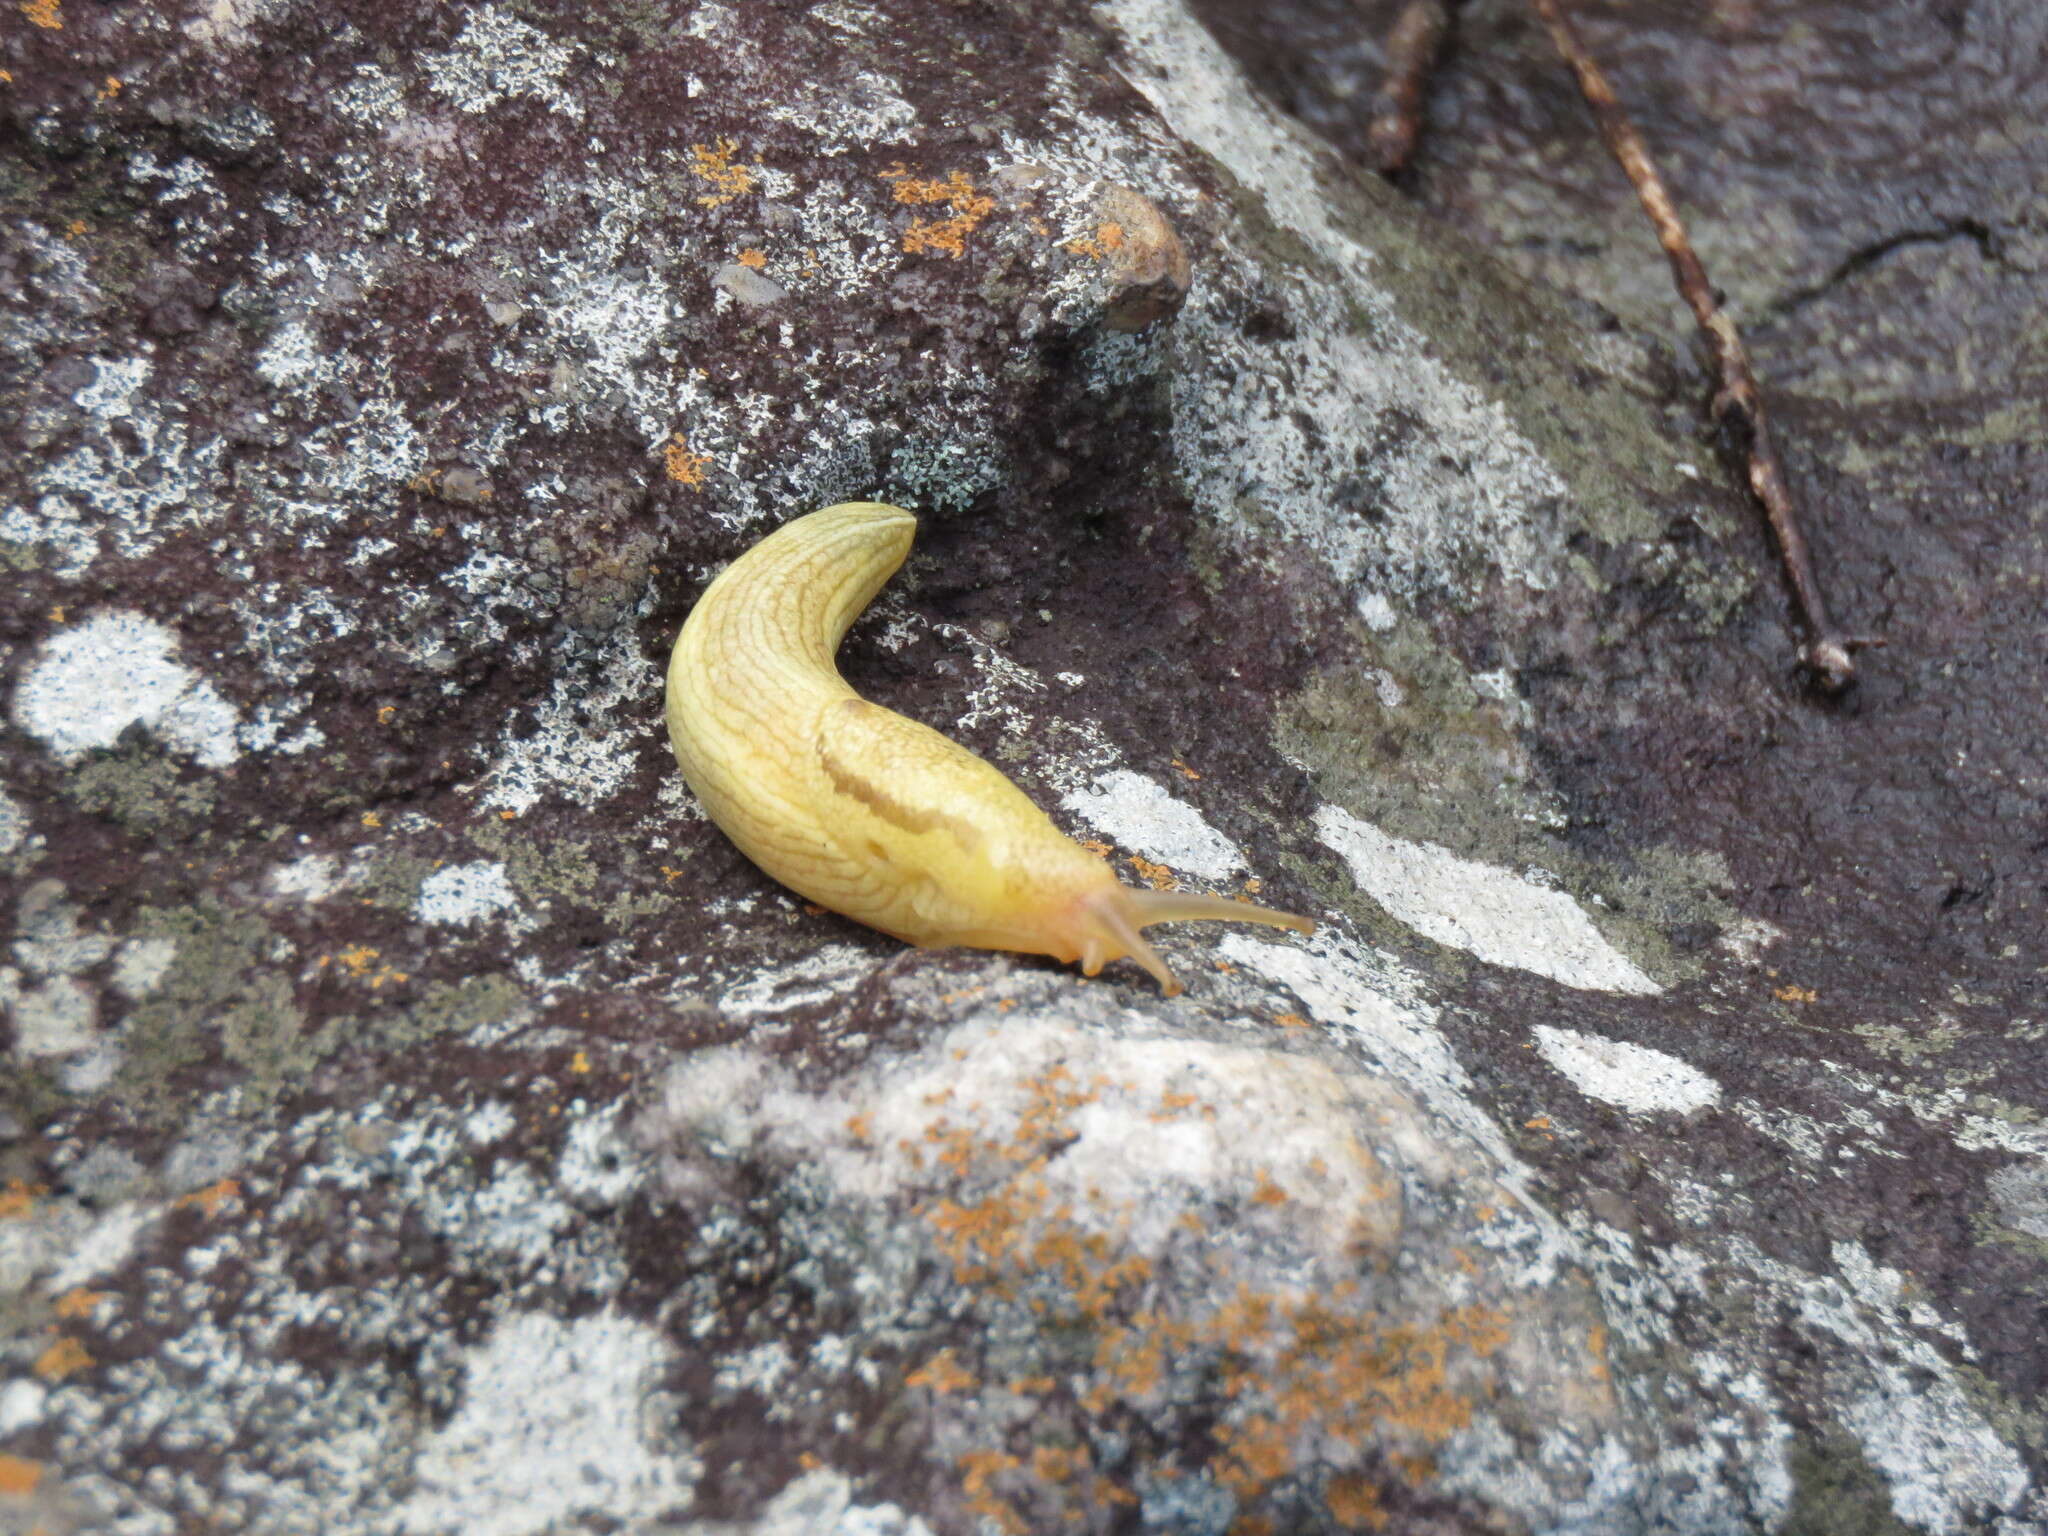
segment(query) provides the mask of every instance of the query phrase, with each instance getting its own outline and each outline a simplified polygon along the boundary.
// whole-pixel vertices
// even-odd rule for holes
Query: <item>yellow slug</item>
[[[1174,995],[1179,983],[1139,930],[1152,923],[1192,919],[1240,920],[1311,933],[1309,920],[1210,895],[1132,889],[1121,884],[1106,861],[1068,837],[1000,771],[938,732],[860,698],[837,673],[833,658],[844,633],[907,556],[917,526],[913,515],[884,503],[844,503],[794,519],[745,552],[711,584],[686,619],[674,647],[667,678],[667,722],[683,775],[711,817],[763,871],[807,898],[918,946],[965,945],[1078,959],[1091,977],[1108,961],[1132,957]]]

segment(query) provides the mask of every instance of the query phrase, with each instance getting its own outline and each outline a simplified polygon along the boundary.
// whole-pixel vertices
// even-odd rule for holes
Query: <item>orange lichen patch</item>
[[[1815,990],[1801,987],[1795,984],[1788,983],[1772,989],[1772,995],[1781,1002],[1805,1004],[1816,1001],[1818,995]]]
[[[737,199],[754,189],[758,180],[755,169],[737,162],[738,145],[728,137],[720,137],[714,145],[691,145],[690,174],[711,185],[711,192],[697,196],[696,203],[707,208],[716,208]]]
[[[408,979],[408,974],[386,965],[377,965],[380,951],[367,946],[348,946],[333,957],[324,957],[316,964],[316,969],[326,966],[330,959],[336,960],[352,979],[364,981],[373,991],[388,983],[401,983]]]
[[[1162,1090],[1159,1109],[1153,1112],[1150,1118],[1157,1122],[1177,1117],[1181,1111],[1191,1108],[1201,1101],[1196,1093]]]
[[[0,1452],[0,1494],[24,1497],[33,1494],[41,1479],[44,1469],[41,1463]]]
[[[1072,253],[1105,261],[1126,244],[1126,233],[1120,224],[1113,222],[1103,222],[1098,224],[1093,234],[1066,243],[1063,248]]]
[[[118,97],[123,87],[122,83],[117,77],[109,76],[105,80],[102,86],[96,94],[98,100],[107,101]]]
[[[1072,1193],[1053,1179],[1056,1160],[1076,1138],[1076,1113],[1110,1093],[1138,1097],[1137,1085],[1055,1064],[1021,1083],[1022,1103],[1007,1127],[976,1109],[966,1130],[938,1113],[901,1145],[937,1186],[914,1208],[981,1317],[1029,1314],[1043,1339],[1071,1340],[1058,1371],[1010,1382],[1011,1391],[1039,1398],[1033,1441],[999,1440],[958,1460],[965,1500],[998,1530],[1083,1529],[1085,1512],[1130,1500],[1127,1474],[1099,1472],[1074,1445],[1086,1445],[1089,1423],[1114,1424],[1164,1411],[1183,1372],[1196,1372],[1221,1400],[1205,1471],[1246,1506],[1306,1474],[1322,1476],[1335,1522],[1355,1530],[1378,1529],[1379,1496],[1391,1479],[1420,1485],[1433,1475],[1430,1452],[1469,1423],[1483,1386],[1472,1366],[1506,1342],[1506,1319],[1477,1305],[1446,1312],[1423,1324],[1389,1322],[1364,1309],[1365,1288],[1335,1283],[1319,1293],[1242,1286],[1221,1299],[1193,1299],[1182,1286],[1158,1287],[1177,1259],[1130,1246],[1132,1209],[1086,1183]],[[909,1379],[944,1395],[977,1385],[949,1352],[942,1352]],[[1293,1197],[1263,1170],[1252,1180],[1252,1202],[1278,1208]],[[1208,1107],[1195,1094],[1161,1091],[1160,1102],[1174,1114]],[[1198,1238],[1205,1228],[1200,1210],[1190,1203],[1170,1230]]]
[[[1390,1458],[1396,1470],[1413,1486],[1419,1486],[1436,1474],[1437,1466],[1434,1456],[1396,1454]]]
[[[380,813],[373,810],[362,813],[361,824],[364,828],[372,830],[380,829],[383,825]]]
[[[1213,1476],[1241,1499],[1255,1494],[1288,1474],[1293,1465],[1292,1439],[1281,1422],[1266,1414],[1252,1414],[1239,1423],[1220,1425],[1214,1435],[1219,1449],[1209,1464]]]
[[[66,225],[66,237],[75,239],[84,235],[88,230],[89,226],[86,220],[79,218],[75,218]]]
[[[944,1396],[956,1391],[967,1390],[979,1385],[978,1379],[958,1364],[953,1350],[947,1349],[941,1351],[923,1367],[907,1376],[906,1386],[927,1388],[937,1395]]]
[[[377,723],[388,725],[395,718],[396,710],[395,706],[389,705],[379,706],[376,712]]]
[[[6,1183],[4,1190],[0,1190],[0,1219],[25,1217],[33,1213],[37,1196],[47,1192],[47,1187],[39,1184],[32,1185],[19,1178],[10,1178]]]
[[[1355,1529],[1380,1530],[1386,1527],[1389,1517],[1380,1501],[1378,1490],[1362,1478],[1351,1476],[1340,1476],[1330,1480],[1325,1490],[1325,1498],[1333,1517],[1342,1524]]]
[[[568,1069],[573,1074],[586,1075],[592,1072],[592,1065],[585,1051],[579,1048],[573,1054]]]
[[[1148,885],[1157,890],[1171,890],[1176,888],[1177,882],[1171,870],[1166,866],[1152,862],[1139,855],[1133,854],[1131,860],[1134,870]]]
[[[174,1208],[196,1207],[209,1219],[216,1217],[227,1203],[240,1200],[242,1187],[234,1178],[224,1178],[201,1189],[188,1193],[173,1202]]]
[[[1029,1527],[1009,1502],[994,1492],[990,1485],[993,1477],[1022,1465],[1019,1458],[1006,1452],[981,1450],[965,1453],[957,1459],[956,1466],[963,1475],[963,1491],[970,1508],[1011,1536],[1026,1536]]]
[[[90,1318],[100,1303],[111,1298],[112,1292],[95,1292],[80,1287],[66,1293],[57,1299],[53,1309],[56,1317],[63,1320]]]
[[[1312,1434],[1358,1445],[1382,1430],[1411,1442],[1437,1445],[1469,1424],[1473,1403],[1451,1387],[1447,1367],[1453,1352],[1484,1358],[1507,1340],[1504,1319],[1483,1307],[1467,1307],[1448,1312],[1431,1328],[1379,1328],[1372,1317],[1332,1311],[1316,1301],[1276,1305],[1276,1299],[1246,1293],[1218,1316],[1226,1328],[1245,1327],[1253,1339],[1282,1345],[1272,1365],[1234,1381],[1243,1390],[1256,1381],[1270,1406],[1234,1421],[1218,1437],[1219,1450],[1209,1465],[1213,1477],[1246,1499],[1295,1469],[1294,1447]]]
[[[1109,1412],[1117,1402],[1154,1402],[1165,1385],[1169,1351],[1184,1347],[1190,1332],[1157,1313],[1141,1313],[1134,1318],[1132,1327],[1107,1329],[1099,1340],[1093,1364],[1097,1381],[1084,1398],[1084,1405],[1097,1415]]]
[[[661,874],[663,875],[665,884],[671,883],[685,873],[684,869],[663,864],[658,866]]]
[[[49,610],[48,617],[50,622],[60,624],[65,622],[66,609],[64,605],[60,604],[54,606]]]
[[[1202,774],[1188,766],[1185,762],[1178,758],[1174,758],[1171,765],[1191,782],[1198,781],[1202,778]]]
[[[21,0],[19,8],[24,17],[33,25],[46,30],[62,30],[63,24],[59,0]]]
[[[1243,887],[1245,895],[1256,896],[1262,891],[1263,881],[1259,878],[1253,877],[1246,880]]]
[[[1274,1022],[1283,1028],[1292,1030],[1307,1029],[1312,1027],[1310,1020],[1296,1013],[1290,1011],[1276,1015]]]
[[[902,247],[907,254],[938,252],[954,258],[964,255],[965,241],[995,209],[995,199],[978,191],[968,174],[956,170],[943,180],[915,179],[907,167],[899,163],[879,173],[882,179],[892,182],[895,201],[911,206],[944,205],[953,216],[943,219],[916,218],[905,234]]]
[[[706,483],[706,470],[714,461],[712,456],[692,452],[681,433],[675,433],[662,450],[665,470],[671,480],[692,488],[700,488]]]
[[[32,1367],[36,1375],[48,1381],[60,1380],[78,1371],[91,1368],[96,1362],[78,1339],[63,1335],[49,1345],[37,1358]]]
[[[1608,1331],[1603,1324],[1594,1324],[1588,1329],[1587,1348],[1590,1370],[1595,1379],[1603,1382],[1609,1379],[1610,1374],[1607,1363],[1608,1345]]]
[[[1525,1128],[1542,1131],[1546,1131],[1552,1128],[1552,1123],[1548,1116],[1543,1114],[1539,1114],[1528,1119],[1523,1123]]]
[[[1043,1483],[1062,1484],[1071,1481],[1077,1474],[1090,1468],[1091,1460],[1086,1450],[1049,1446],[1034,1447],[1030,1464],[1033,1475]]]
[[[767,259],[766,253],[758,248],[747,248],[738,253],[736,260],[740,265],[759,270],[765,267]]]
[[[1115,852],[1112,844],[1104,840],[1096,838],[1078,839],[1081,846],[1094,853],[1099,857],[1108,858]]]

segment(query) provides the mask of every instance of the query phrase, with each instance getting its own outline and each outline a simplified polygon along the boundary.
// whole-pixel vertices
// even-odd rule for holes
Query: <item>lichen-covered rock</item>
[[[970,1533],[1992,1531],[2039,1536],[2043,1104],[2017,984],[2039,953],[1906,952],[1902,905],[1861,907],[1847,824],[1892,781],[1839,716],[1800,704],[1746,509],[1702,455],[1671,364],[1462,246],[1278,117],[1179,0],[1036,6],[896,0],[798,5],[38,4],[6,34],[0,325],[10,452],[0,462],[4,1100],[0,1122],[0,1528],[61,1536]],[[1169,932],[1187,996],[1013,956],[906,950],[780,892],[730,848],[682,790],[660,732],[660,667],[680,616],[720,564],[792,513],[857,496],[917,510],[920,546],[844,657],[861,690],[982,751],[1135,879],[1245,893],[1319,917],[1317,937]],[[1711,764],[1825,733],[1844,762],[1841,799],[1783,828],[1787,804]]]

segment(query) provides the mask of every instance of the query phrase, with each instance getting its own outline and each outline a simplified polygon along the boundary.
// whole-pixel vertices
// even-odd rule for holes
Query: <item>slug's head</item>
[[[1119,883],[1112,877],[1072,899],[1056,916],[1053,927],[1064,943],[1048,951],[1063,959],[1079,960],[1085,975],[1096,975],[1105,963],[1129,957],[1155,978],[1166,996],[1178,995],[1183,989],[1161,956],[1143,936],[1141,929],[1156,923],[1195,920],[1250,922],[1310,934],[1315,923],[1305,918],[1217,896],[1177,891],[1138,890]]]

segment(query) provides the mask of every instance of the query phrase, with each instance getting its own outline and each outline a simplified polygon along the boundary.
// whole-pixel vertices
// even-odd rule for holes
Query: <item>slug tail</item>
[[[1194,892],[1139,890],[1126,889],[1136,926],[1140,928],[1162,922],[1206,920],[1252,923],[1294,931],[1305,935],[1314,933],[1315,923],[1304,917],[1223,897]]]

